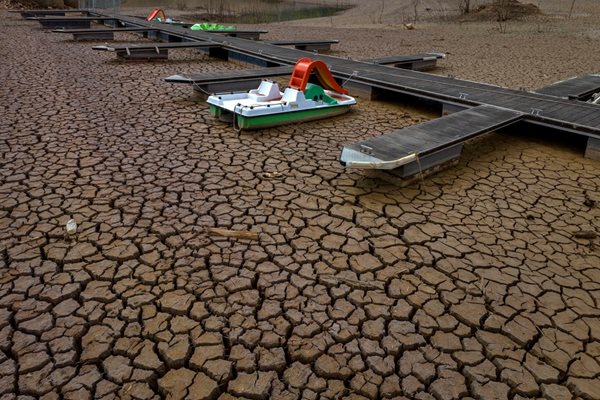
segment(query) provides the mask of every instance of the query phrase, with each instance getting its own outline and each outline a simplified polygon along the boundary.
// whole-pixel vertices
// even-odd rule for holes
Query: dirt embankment
[[[529,3],[522,3],[516,0],[497,0],[489,4],[484,4],[479,6],[473,11],[461,17],[461,20],[466,21],[480,21],[493,20],[504,21],[518,19],[533,15],[536,15],[540,13],[540,9],[536,5]]]
[[[41,6],[37,2],[29,0],[16,1],[12,0],[0,0],[0,9],[29,9],[37,7]]]
[[[78,7],[78,1],[74,0],[0,0],[0,9],[28,9],[51,8],[61,8]]]

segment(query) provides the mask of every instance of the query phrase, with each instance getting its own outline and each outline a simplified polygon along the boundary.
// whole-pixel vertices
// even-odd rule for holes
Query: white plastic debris
[[[70,219],[66,224],[66,228],[67,234],[72,235],[76,233],[77,229],[77,224],[75,220],[74,219]]]

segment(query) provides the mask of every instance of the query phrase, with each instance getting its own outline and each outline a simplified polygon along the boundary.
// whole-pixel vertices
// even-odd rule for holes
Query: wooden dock
[[[460,156],[463,142],[475,136],[496,130],[519,121],[523,118],[523,114],[518,112],[487,105],[482,105],[451,114],[451,115],[399,130],[363,141],[344,147],[340,159],[342,165],[355,168],[396,170],[397,174],[402,177],[408,177]]]
[[[153,28],[149,28],[129,27],[130,28],[96,29],[54,29],[52,33],[72,34],[74,40],[107,40],[111,41],[115,39],[114,34],[117,33],[140,33],[147,37],[149,32],[157,31]]]
[[[18,13],[24,18],[36,17],[55,16],[64,16],[67,14],[80,14],[87,15],[89,10],[83,9],[66,9],[62,10],[42,9],[35,10],[33,9],[28,10],[24,9],[22,10],[9,10],[8,13]]]
[[[187,84],[192,85],[194,90],[207,95],[212,93],[242,91],[246,91],[257,88],[263,78],[269,78],[281,76],[289,76],[293,70],[293,66],[282,66],[276,67],[244,70],[222,71],[213,73],[193,74],[180,74],[167,77],[165,81],[170,83]]]
[[[102,45],[93,47],[93,50],[115,52],[118,58],[131,60],[144,59],[167,59],[169,50],[176,49],[206,49],[221,48],[220,44],[196,41],[190,41],[188,42],[164,43],[154,43],[133,45],[113,46]]]
[[[268,67],[256,69],[229,71],[225,71],[214,73],[190,74],[180,74],[167,77],[165,81],[170,83],[185,84],[192,85],[193,89],[206,94],[220,92],[245,91],[257,88],[263,78],[269,78],[281,76],[290,76],[293,70],[293,66],[287,65],[276,67]],[[370,59],[365,61],[371,63],[382,63],[382,65],[392,64],[397,67],[403,68],[416,69],[422,67],[428,69],[435,65],[436,60],[444,57],[445,55],[441,53],[429,53],[425,54],[421,54],[397,56],[378,59]]]
[[[366,60],[364,61],[367,62],[382,65],[392,65],[395,67],[422,71],[432,69],[436,67],[437,61],[446,57],[446,54],[437,52],[439,53],[427,53],[408,55],[391,56]]]
[[[48,29],[56,29],[60,28],[67,29],[83,29],[91,27],[91,22],[100,22],[115,21],[119,20],[116,18],[101,16],[97,14],[93,15],[89,12],[88,16],[77,17],[57,16],[45,16],[37,17],[39,16],[28,17],[25,19],[38,21],[43,28]]]
[[[328,51],[331,49],[331,45],[339,43],[339,40],[278,40],[276,41],[265,41],[265,42],[273,45],[282,46],[294,46],[295,49],[310,51]]]
[[[535,90],[536,93],[544,94],[571,99],[584,100],[600,90],[600,74],[592,74],[573,78],[555,83],[539,89]]]
[[[518,121],[548,127],[569,134],[588,136],[588,155],[594,156],[600,146],[600,106],[576,100],[584,92],[595,89],[598,84],[597,78],[572,81],[568,84],[558,84],[551,88],[541,89],[537,92],[517,90],[476,82],[429,74],[408,69],[394,68],[376,63],[340,58],[328,55],[317,54],[258,41],[226,36],[212,32],[194,31],[178,26],[153,23],[127,16],[95,13],[90,19],[96,16],[106,20],[117,20],[119,26],[153,28],[158,29],[160,38],[166,41],[195,41],[209,43],[221,47],[211,55],[224,59],[236,59],[253,63],[265,67],[293,65],[299,58],[307,56],[325,62],[333,73],[351,92],[373,97],[379,92],[393,92],[440,103],[449,112],[474,109],[472,113],[458,113],[454,116],[443,117],[425,129],[406,129],[389,134],[389,138],[384,141],[386,149],[385,163],[370,162],[371,168],[386,168],[379,165],[390,165],[387,161],[406,159],[408,144],[402,137],[406,135],[415,135],[410,144],[410,151],[416,158],[405,166],[418,161],[424,164],[436,162],[435,154],[455,146],[472,137],[496,128],[498,110],[504,110],[512,116],[501,126]],[[435,140],[432,125],[438,133],[447,122],[454,129],[464,129],[465,134],[452,140]],[[470,129],[473,117],[479,121],[484,117],[489,118],[491,123],[481,123],[485,129]],[[350,144],[345,149],[347,154],[357,155],[364,146]],[[359,161],[346,158],[342,162],[348,166],[357,166]],[[415,165],[404,167],[409,171]],[[380,146],[378,141],[374,146]]]

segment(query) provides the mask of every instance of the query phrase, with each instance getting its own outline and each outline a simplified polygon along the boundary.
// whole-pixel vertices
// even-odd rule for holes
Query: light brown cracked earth
[[[459,165],[403,189],[394,179],[342,169],[336,159],[343,144],[421,121],[428,117],[412,109],[382,102],[363,102],[349,115],[327,121],[240,134],[209,117],[205,105],[190,98],[190,88],[166,85],[161,78],[178,72],[241,68],[235,64],[208,59],[191,52],[174,53],[173,61],[154,63],[117,63],[111,55],[92,52],[89,43],[73,43],[2,11],[0,54],[2,60],[0,205],[0,399],[139,399],[162,398],[216,399],[383,398],[447,399],[600,398],[600,240],[574,237],[575,232],[600,230],[599,162],[581,158],[581,147],[520,131],[490,135],[467,145]],[[205,226],[258,231],[259,241],[229,239],[206,235]],[[80,224],[77,237],[68,240],[63,227],[71,216]],[[527,83],[541,86],[543,78]]]

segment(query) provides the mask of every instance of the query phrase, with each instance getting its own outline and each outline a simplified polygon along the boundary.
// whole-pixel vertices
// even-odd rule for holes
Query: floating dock
[[[535,92],[543,94],[571,99],[581,100],[585,100],[600,90],[600,74],[593,74],[577,77],[562,81],[556,83],[537,90]]]
[[[280,66],[278,67],[269,67],[257,69],[226,71],[214,73],[192,74],[183,74],[175,75],[165,78],[166,82],[192,85],[195,90],[206,94],[211,93],[233,91],[245,91],[257,88],[263,78],[269,78],[281,76],[289,76],[292,72],[293,66]],[[394,65],[395,67],[412,69],[416,70],[420,68],[429,69],[435,67],[437,60],[445,57],[444,53],[424,53],[426,54],[406,55],[366,60],[366,62],[385,65]]]
[[[9,10],[9,13],[18,13],[24,18],[36,17],[53,16],[64,16],[67,14],[79,14],[88,15],[88,10],[84,9],[66,9],[62,10],[42,9],[35,10],[31,9],[32,10]]]
[[[352,60],[279,46],[271,43],[228,36],[219,33],[190,30],[180,26],[150,22],[138,18],[121,15],[90,12],[87,21],[117,21],[114,26],[155,29],[157,38],[169,42],[200,42],[199,48],[205,43],[211,46],[211,55],[223,59],[235,59],[266,67],[293,66],[299,58],[308,56],[326,63],[335,77],[353,93],[372,98],[383,92],[397,93],[442,104],[446,113],[457,113],[439,119],[434,122],[400,130],[380,137],[389,139],[372,139],[346,146],[342,152],[341,163],[349,167],[364,166],[367,159],[369,168],[387,169],[391,166],[405,170],[406,177],[418,167],[433,166],[451,156],[458,157],[456,146],[473,137],[517,122],[537,125],[588,138],[587,156],[597,158],[600,146],[600,106],[582,101],[589,94],[600,88],[600,78],[596,75],[573,79],[533,91],[524,91],[505,88],[488,84],[435,75],[402,68],[393,68],[375,62]],[[49,17],[48,20],[58,20],[60,17]],[[68,24],[68,18],[62,17],[62,21]]]
[[[52,33],[72,34],[74,40],[107,40],[111,41],[115,39],[114,34],[117,33],[141,33],[144,37],[148,37],[148,33],[156,31],[154,28],[148,28],[131,27],[127,28],[99,29],[54,29]]]
[[[136,45],[116,46],[112,46],[102,45],[93,47],[94,50],[103,51],[115,52],[119,58],[128,59],[168,59],[168,51],[174,49],[188,49],[192,48],[201,49],[206,49],[221,48],[218,44],[196,41],[194,42],[158,43],[153,43]]]
[[[89,16],[76,17],[58,16],[42,16],[40,17],[36,16],[25,18],[28,20],[34,20],[39,22],[43,29],[56,29],[60,28],[69,29],[76,29],[78,28],[83,29],[91,27],[91,22],[98,22],[117,21],[119,19],[108,17],[93,15],[90,12]]]

